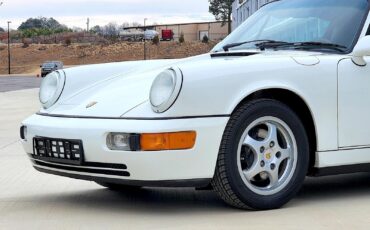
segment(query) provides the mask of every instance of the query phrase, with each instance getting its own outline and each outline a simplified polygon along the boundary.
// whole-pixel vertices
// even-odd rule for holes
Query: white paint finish
[[[93,116],[114,117],[119,117],[123,114],[144,101],[148,100],[148,94],[154,78],[160,71],[153,72],[155,73],[149,72],[148,74],[144,75],[137,74],[136,76],[130,76],[123,78],[108,80],[105,81],[88,89],[83,90],[77,95],[63,101],[51,111],[55,114],[61,114]],[[92,102],[97,102],[94,106],[87,108],[85,107]]]
[[[187,189],[145,188],[138,192],[129,191],[113,192],[97,185],[95,183],[40,173],[33,169],[19,142],[0,149],[0,161],[2,165],[0,169],[0,229],[44,229],[49,230],[51,226],[58,226],[63,229],[85,229],[88,224],[88,229],[116,229],[120,230],[125,229],[216,229],[246,229],[245,223],[249,223],[247,228],[272,230],[278,227],[290,230],[296,230],[298,225],[301,230],[358,229],[368,230],[369,223],[370,203],[369,190],[370,174],[360,174],[318,178],[307,178],[303,187],[297,198],[293,200],[284,209],[260,212],[247,212],[228,209],[213,191],[196,191],[192,188]],[[0,125],[0,143],[12,143],[18,139],[18,128],[22,118],[33,113],[38,109],[37,90],[28,90],[5,93],[0,93]],[[266,222],[266,215],[270,217]]]
[[[164,114],[155,114],[150,108],[149,102],[143,104],[123,116],[128,117],[148,116],[161,117],[225,114],[231,114],[237,105],[247,96],[257,91],[265,89],[284,89],[292,91],[302,98],[309,106],[315,121],[318,137],[318,150],[337,150],[337,107],[337,63],[342,57],[338,55],[319,55],[315,53],[307,53],[313,55],[321,60],[319,64],[312,66],[304,66],[296,63],[290,56],[302,56],[302,52],[281,52],[267,52],[243,58],[218,58],[198,60],[197,62],[177,63],[184,75],[184,85],[179,97],[173,107]]]
[[[208,54],[176,62],[176,66],[180,68],[184,75],[184,82],[182,90],[175,104],[166,113],[158,114],[153,112],[146,96],[149,95],[150,83],[154,78],[164,67],[154,70],[143,72],[138,71],[124,76],[102,82],[90,89],[86,89],[70,98],[73,103],[67,103],[68,100],[62,100],[52,113],[72,115],[101,116],[119,116],[125,113],[123,117],[167,117],[198,116],[220,114],[231,114],[235,107],[246,97],[252,93],[265,89],[284,89],[294,92],[306,102],[310,109],[314,118],[315,126],[317,133],[318,151],[334,150],[338,149],[337,100],[337,62],[346,56],[336,55],[322,55],[320,53],[276,51],[278,52],[266,52],[242,58],[211,58]],[[302,58],[303,53],[307,54],[307,60],[320,59],[320,63],[312,66],[299,65],[292,57]],[[98,104],[86,110],[86,104],[96,100]],[[168,125],[164,125],[155,131],[164,130]],[[138,79],[140,83],[135,87],[124,87],[135,85]],[[150,124],[158,124],[157,121]],[[121,106],[116,105],[121,102]],[[210,141],[214,143],[220,142]]]
[[[265,51],[246,57],[213,57],[207,54],[185,59],[119,63],[84,67],[67,70],[67,82],[62,96],[57,104],[45,112],[53,114],[78,115],[87,116],[157,118],[231,114],[239,103],[245,98],[255,92],[268,89],[283,89],[293,92],[304,100],[312,113],[317,134],[318,167],[333,166],[357,163],[370,163],[370,158],[366,150],[351,150],[335,152],[340,147],[362,145],[369,145],[370,127],[365,123],[369,116],[368,96],[370,81],[365,78],[369,72],[369,67],[357,67],[351,60],[351,55],[326,54],[315,52],[293,51]],[[228,118],[217,118],[149,121],[127,120],[69,119],[34,116],[24,122],[29,126],[29,138],[37,135],[60,138],[83,139],[88,160],[113,163],[122,162],[126,163],[133,174],[132,179],[149,180],[192,179],[197,178],[212,177],[218,153],[218,149]],[[198,133],[197,145],[194,149],[185,151],[167,151],[151,153],[113,152],[105,149],[105,133],[113,131],[136,133],[149,132],[183,131],[195,129]],[[151,82],[159,72],[171,67],[179,67],[184,76],[183,86],[179,96],[174,104],[168,111],[160,114],[153,112],[148,101]],[[95,101],[99,103],[87,110],[86,105]],[[31,143],[25,143],[26,152],[32,150]],[[324,151],[331,153],[324,156]]]
[[[133,68],[125,74],[120,74],[110,80],[106,80],[93,84],[92,81],[88,83],[89,87],[84,87],[76,93],[67,90],[67,94],[74,96],[65,96],[49,111],[54,114],[114,117],[124,115],[124,117],[168,117],[197,116],[227,114],[231,114],[237,104],[249,95],[259,90],[280,88],[292,91],[302,98],[309,106],[313,115],[318,135],[318,150],[337,150],[337,122],[332,118],[337,116],[337,89],[336,68],[338,61],[344,56],[336,55],[323,55],[319,53],[296,51],[267,51],[252,56],[241,58],[211,58],[209,54],[181,60],[176,60],[176,63],[164,63],[160,61],[148,62],[149,66],[162,64],[159,68],[145,70]],[[172,66],[179,67],[185,76],[182,90],[175,104],[166,113],[158,114],[153,112],[148,100],[151,83],[159,72]],[[99,102],[94,106],[86,110],[86,105],[94,101]],[[296,59],[305,64],[313,64],[320,60],[316,65],[305,65],[297,64]],[[73,79],[72,74],[67,72],[67,79]],[[133,62],[129,65],[137,65]]]
[[[294,58],[294,56],[291,58],[299,64],[307,66],[311,66],[316,65],[320,63],[320,59],[315,56],[295,56]]]
[[[369,95],[370,91],[370,65],[362,67],[355,65],[350,58],[341,61],[338,66],[338,89],[339,93],[338,102],[338,115],[339,143],[339,147],[362,146],[370,145],[370,124],[368,121],[370,117],[370,99]],[[370,57],[365,58],[369,64],[370,62]]]
[[[370,163],[370,148],[361,148],[359,149],[352,149],[335,151],[321,152],[317,152],[316,155],[316,160],[315,167],[319,168],[332,167],[339,166],[354,165],[368,163]]]
[[[150,121],[118,120],[80,119],[56,118],[34,115],[23,122],[28,128],[27,140],[31,140],[36,136],[42,136],[54,138],[71,139],[78,139],[83,141],[85,156],[85,160],[89,162],[120,163],[127,164],[131,177],[125,179],[140,180],[167,180],[212,178],[214,173],[219,146],[228,118],[213,118],[193,119]],[[131,152],[111,151],[106,146],[106,135],[110,132],[141,133],[175,132],[180,131],[189,131],[193,130],[197,132],[196,146],[190,150],[150,152]],[[23,142],[24,149],[28,153],[32,153],[33,148],[32,141]]]
[[[177,60],[156,60],[154,61],[150,61],[150,63],[142,61],[137,61],[114,63],[104,64],[90,65],[71,68],[65,69],[64,71],[66,74],[66,81],[63,93],[56,104],[47,110],[43,110],[43,112],[50,112],[62,104],[73,104],[72,98],[74,98],[87,91],[91,93],[95,93],[99,88],[112,82],[117,78],[123,79],[130,74],[128,73],[135,71],[135,72],[142,71],[149,71],[154,68],[158,68],[169,63],[173,63]]]
[[[366,56],[370,56],[370,35],[368,36],[362,37],[358,42],[352,54],[353,55],[352,59],[354,63],[360,66],[365,66],[367,65],[367,61],[365,59]]]

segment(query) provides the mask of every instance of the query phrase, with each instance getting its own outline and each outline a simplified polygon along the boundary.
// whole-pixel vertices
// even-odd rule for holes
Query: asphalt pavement
[[[197,191],[187,188],[172,189],[156,188],[147,188],[137,191],[128,191],[114,192],[99,186],[91,182],[82,181],[39,173],[33,169],[19,142],[19,127],[22,120],[37,111],[39,107],[36,89],[9,91],[14,86],[0,78],[0,91],[8,91],[0,94],[0,229],[155,229],[252,229],[282,229],[286,230],[309,229],[336,229],[369,229],[370,223],[370,174],[359,174],[319,178],[307,178],[303,188],[296,198],[283,208],[278,210],[259,212],[242,211],[231,208],[226,205],[211,191]]]
[[[36,76],[30,76],[14,75],[10,75],[8,76],[0,76],[0,92],[5,92],[18,90],[35,88],[39,88],[41,83],[41,78],[37,78]]]

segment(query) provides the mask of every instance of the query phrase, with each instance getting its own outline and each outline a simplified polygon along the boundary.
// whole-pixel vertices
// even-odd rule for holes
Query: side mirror
[[[370,36],[365,36],[360,39],[354,49],[352,55],[353,55],[352,60],[356,65],[362,66],[366,66],[367,64],[367,63],[364,58],[366,56],[370,56]]]

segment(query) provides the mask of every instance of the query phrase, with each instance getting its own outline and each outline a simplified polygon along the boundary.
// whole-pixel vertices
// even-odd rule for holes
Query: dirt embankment
[[[59,60],[63,61],[65,65],[77,65],[103,63],[123,61],[134,60],[142,60],[144,55],[144,47],[143,43],[134,43],[122,42],[109,45],[74,44],[67,46],[59,44],[50,45],[32,44],[24,49],[22,44],[15,44],[11,45],[11,69],[13,74],[38,73],[40,64],[48,60]],[[216,43],[212,42],[207,44],[199,42],[186,42],[181,44],[176,42],[162,42],[158,45],[147,43],[147,50],[148,59],[159,59],[180,58],[187,57],[209,52]],[[6,45],[0,45],[0,74],[5,74],[8,72],[7,49]]]

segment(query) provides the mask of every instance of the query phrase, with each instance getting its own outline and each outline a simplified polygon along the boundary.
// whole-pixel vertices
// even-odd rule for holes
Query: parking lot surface
[[[0,76],[0,92],[5,92],[18,90],[36,88],[40,87],[41,82],[41,78],[37,78],[34,76],[30,76],[13,75],[9,76]]]
[[[369,229],[370,223],[370,174],[359,174],[320,178],[308,178],[302,190],[295,199],[282,209],[273,211],[255,212],[237,210],[227,206],[211,191],[196,191],[192,189],[177,189],[147,188],[134,192],[130,191],[114,192],[101,187],[91,182],[74,180],[40,173],[34,170],[23,151],[18,139],[20,121],[38,110],[37,89],[23,90],[0,93],[0,229],[158,229],[271,229],[296,229]]]

